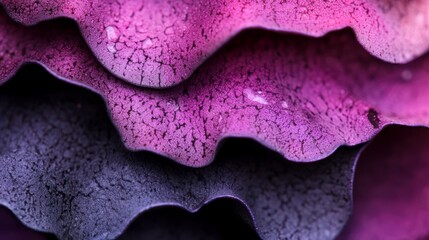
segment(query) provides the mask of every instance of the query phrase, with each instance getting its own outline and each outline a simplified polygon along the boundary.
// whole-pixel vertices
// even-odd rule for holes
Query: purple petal
[[[358,161],[354,186],[354,204],[353,215],[340,239],[354,240],[367,239],[388,239],[392,240],[411,239],[428,239],[429,235],[429,147],[429,128],[411,128],[397,127],[387,129],[374,139],[363,152]]]
[[[3,168],[0,172],[0,201],[13,211],[24,223],[33,228],[54,233],[65,239],[111,239],[119,235],[139,213],[158,206],[178,206],[188,211],[196,211],[207,203],[219,198],[232,198],[246,205],[257,231],[263,239],[300,238],[311,236],[318,238],[332,238],[337,235],[350,214],[351,206],[351,185],[352,171],[359,147],[343,148],[325,160],[310,164],[300,164],[285,161],[281,156],[250,140],[229,141],[220,150],[214,163],[202,169],[188,168],[146,152],[133,153],[124,149],[114,129],[109,123],[102,102],[86,91],[76,87],[57,85],[59,81],[42,83],[46,78],[26,69],[27,75],[17,76],[15,85],[0,87],[0,164]],[[27,86],[27,93],[22,90],[23,85]]]
[[[143,1],[111,0],[104,1],[62,0],[0,0],[15,19],[26,24],[32,24],[45,20],[62,16],[68,17],[77,21],[85,38],[93,51],[102,64],[117,76],[137,85],[156,87],[165,87],[174,85],[191,76],[192,72],[209,56],[230,38],[243,29],[257,27],[280,31],[295,32],[313,36],[320,36],[330,31],[350,27],[354,29],[359,40],[372,54],[390,62],[403,63],[411,60],[425,52],[429,46],[429,0],[402,1],[396,0],[326,1],[254,1],[198,1],[194,0],[172,1],[147,0]]]
[[[372,57],[359,47],[350,32],[338,32],[320,39],[253,31],[243,33],[201,67],[190,80],[172,89],[162,91],[142,89],[124,83],[107,72],[90,53],[74,28],[64,22],[48,23],[33,27],[22,27],[13,23],[3,15],[1,19],[0,35],[3,39],[0,43],[1,59],[0,79],[7,80],[21,64],[30,61],[37,61],[61,78],[92,89],[103,96],[112,118],[128,148],[135,150],[150,150],[190,166],[204,166],[211,162],[219,142],[226,137],[242,136],[257,139],[265,145],[279,152],[288,159],[298,161],[309,161],[324,158],[340,145],[355,145],[367,140],[388,123],[415,124],[428,124],[429,80],[429,56],[425,56],[409,64],[401,65],[388,64]]]

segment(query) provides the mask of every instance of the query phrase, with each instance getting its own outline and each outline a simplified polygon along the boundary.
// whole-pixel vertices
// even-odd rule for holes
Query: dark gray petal
[[[118,236],[138,214],[158,206],[179,206],[189,211],[196,211],[210,201],[225,197],[237,199],[247,206],[259,235],[265,239],[333,239],[341,229],[351,212],[351,185],[354,163],[360,147],[338,149],[331,157],[318,162],[304,164],[288,162],[279,155],[250,140],[238,139],[227,140],[220,149],[214,162],[209,166],[197,169],[185,167],[147,152],[130,152],[125,149],[109,120],[101,100],[88,91],[56,81],[46,81],[46,76],[39,76],[28,68],[0,90],[0,163],[2,167],[0,174],[0,202],[11,209],[24,223],[36,229],[54,233],[65,239],[110,239]],[[21,88],[22,84],[29,86],[28,91]]]

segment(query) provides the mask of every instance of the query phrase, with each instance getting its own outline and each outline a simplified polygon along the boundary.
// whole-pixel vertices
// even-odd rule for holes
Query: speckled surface
[[[330,31],[346,27],[353,28],[359,40],[373,55],[391,62],[407,62],[424,53],[429,47],[429,0],[327,0],[323,1],[283,0],[260,0],[254,1],[236,0],[230,1],[171,0],[167,1],[149,0],[140,1],[118,0],[93,1],[79,0],[1,0],[0,2],[16,20],[26,24],[32,24],[45,20],[63,16],[73,19],[79,24],[82,33],[92,50],[103,65],[117,76],[134,84],[158,88],[174,85],[188,78],[200,64],[230,38],[243,29],[257,27],[286,32],[294,32],[318,37]]]
[[[45,84],[28,70],[23,71],[33,77],[21,82],[12,81],[0,89],[0,163],[2,167],[0,174],[0,202],[8,207],[26,224],[36,229],[56,233],[61,239],[110,239],[119,235],[138,214],[157,206],[179,206],[190,211],[196,211],[210,201],[224,197],[236,199],[247,206],[259,234],[265,239],[276,239],[280,238],[299,239],[305,236],[314,239],[331,239],[338,233],[350,214],[351,206],[351,181],[354,163],[359,148],[342,148],[328,158],[316,163],[302,164],[288,162],[279,155],[250,140],[243,140],[226,142],[211,165],[200,169],[187,168],[147,152],[133,153],[125,149],[106,115],[102,101],[93,94],[73,86],[55,87],[62,82]],[[29,88],[20,90],[23,84]],[[15,83],[15,87],[7,86]]]
[[[388,123],[429,125],[428,117],[429,87],[429,55],[424,56],[409,64],[399,65],[386,63],[371,56],[357,43],[350,31],[341,31],[319,39],[257,31],[246,32],[236,38],[208,61],[186,82],[172,89],[152,90],[136,87],[116,78],[102,67],[87,48],[74,25],[63,21],[46,23],[33,27],[23,27],[13,23],[3,14],[1,18],[0,32],[3,38],[0,42],[0,79],[5,82],[24,62],[37,61],[60,78],[92,89],[104,97],[113,121],[127,147],[133,150],[149,150],[170,158],[182,164],[195,167],[207,165],[212,161],[219,143],[223,138],[238,136],[253,138],[268,147],[282,154],[285,158],[296,161],[313,161],[326,157],[341,145],[354,145],[366,141]]]

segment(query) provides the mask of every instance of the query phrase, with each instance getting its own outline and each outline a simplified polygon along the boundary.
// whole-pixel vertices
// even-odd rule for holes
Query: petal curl
[[[24,62],[36,61],[62,79],[87,87],[101,94],[106,101],[111,116],[127,147],[133,150],[150,150],[189,166],[204,166],[210,163],[221,140],[228,137],[250,137],[279,152],[288,159],[296,161],[312,161],[326,157],[341,145],[355,145],[367,140],[387,124],[427,125],[429,121],[428,113],[429,91],[429,56],[427,55],[408,64],[400,65],[386,63],[373,57],[360,47],[350,32],[344,31],[334,33],[319,39],[257,31],[244,32],[203,65],[188,81],[174,88],[160,91],[141,88],[127,84],[112,75],[99,64],[71,25],[63,22],[47,23],[33,27],[23,27],[11,22],[3,15],[1,20],[0,34],[3,38],[0,44],[0,80],[6,81]]]
[[[27,75],[18,76],[21,80],[14,85],[0,87],[0,166],[0,202],[9,208],[26,224],[33,228],[54,233],[62,239],[112,239],[120,234],[139,213],[158,206],[179,206],[189,211],[196,211],[207,203],[219,198],[232,198],[244,204],[249,211],[255,227],[263,239],[273,239],[310,236],[315,239],[332,238],[337,235],[350,214],[351,202],[351,181],[355,159],[360,147],[343,148],[325,160],[310,164],[300,164],[286,161],[279,155],[252,141],[237,141],[225,144],[212,165],[200,169],[184,167],[148,152],[132,153],[123,148],[114,128],[110,125],[101,101],[92,94],[77,87],[58,87],[59,81],[42,84],[41,77],[26,69]],[[23,93],[22,84],[31,86]]]
[[[115,0],[94,1],[76,0],[0,0],[14,18],[22,23],[29,24],[61,16],[66,16],[77,21],[86,40],[97,57],[104,66],[117,76],[137,85],[160,88],[175,85],[191,76],[192,72],[209,56],[230,38],[243,29],[251,27],[259,27],[273,30],[299,33],[314,36],[320,36],[330,31],[352,26],[363,46],[376,56],[391,62],[401,63],[409,61],[425,52],[429,46],[429,0],[406,0],[288,1],[275,0],[271,1],[260,0],[256,1],[229,0],[225,1],[198,1],[194,0],[168,1],[147,0],[143,1]]]
[[[173,207],[164,207],[152,210],[141,214],[134,220],[117,240],[137,240],[146,239],[169,240],[175,239],[180,240],[213,240],[236,239],[257,240],[261,239],[255,231],[250,227],[252,224],[242,220],[242,213],[247,211],[244,207],[235,200],[225,199],[219,199],[206,205],[196,213],[190,213],[184,210]]]

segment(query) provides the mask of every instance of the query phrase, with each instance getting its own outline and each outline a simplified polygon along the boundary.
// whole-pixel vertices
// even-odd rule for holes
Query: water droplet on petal
[[[117,50],[116,49],[114,45],[114,44],[109,43],[107,46],[108,51],[112,53],[116,53]]]
[[[266,99],[259,95],[254,93],[251,89],[247,88],[243,90],[243,92],[246,97],[250,100],[254,102],[261,103],[259,104],[267,105],[268,103]],[[259,90],[258,93],[260,92]]]
[[[114,26],[109,26],[104,30],[106,30],[107,38],[109,42],[116,42],[119,38],[119,30]]]
[[[114,26],[109,26],[105,28],[106,33],[108,42],[107,43],[107,47],[108,51],[112,53],[116,53],[117,51],[116,47],[115,49],[115,44],[118,40],[120,35],[119,30]]]
[[[151,47],[153,44],[152,40],[149,38],[147,38],[147,39],[143,41],[142,46],[143,50],[144,49]]]
[[[287,102],[286,101],[282,101],[281,104],[282,108],[287,109],[289,106]]]

